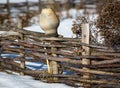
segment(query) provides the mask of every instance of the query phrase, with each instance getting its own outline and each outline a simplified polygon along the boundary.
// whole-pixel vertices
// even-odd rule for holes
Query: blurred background
[[[0,24],[3,24],[7,22],[7,21],[16,23],[18,18],[23,19],[24,21],[24,27],[27,26],[32,25],[30,24],[36,23],[38,22],[38,18],[36,17],[38,17],[40,13],[42,8],[46,7],[50,7],[54,9],[55,10],[57,15],[59,16],[60,20],[63,20],[67,18],[71,18],[76,19],[78,16],[93,15],[93,17],[97,15],[97,13],[98,15],[102,7],[102,5],[108,0],[0,0]]]

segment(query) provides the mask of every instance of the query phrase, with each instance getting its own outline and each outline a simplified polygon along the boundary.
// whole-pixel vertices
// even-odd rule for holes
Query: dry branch
[[[115,53],[103,52],[92,52],[92,55],[97,55],[101,56],[99,55],[104,56],[102,55],[107,56],[113,56],[120,57],[120,53]]]
[[[98,65],[109,64],[116,63],[120,63],[120,58],[116,58],[112,60],[103,60],[105,61],[94,62],[93,65]]]
[[[115,73],[102,71],[94,70],[89,70],[91,69],[87,70],[81,69],[67,66],[64,66],[64,67],[74,71],[85,73],[95,74],[104,75],[112,76],[116,77],[120,77],[120,73]]]
[[[116,85],[120,86],[120,82],[118,81],[113,80],[115,81],[102,80],[100,79],[101,80],[96,79],[98,80],[91,79],[93,80],[80,79],[78,80],[83,83],[96,84],[105,84],[112,85]]]

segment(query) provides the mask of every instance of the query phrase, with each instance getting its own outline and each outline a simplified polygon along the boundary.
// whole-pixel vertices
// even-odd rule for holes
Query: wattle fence
[[[116,51],[107,47],[96,45],[89,44],[89,35],[88,29],[86,33],[84,28],[84,32],[81,38],[73,38],[53,37],[46,37],[44,34],[25,30],[24,29],[12,28],[5,27],[1,26],[0,31],[7,31],[1,34],[0,35],[0,71],[4,71],[12,74],[14,72],[20,73],[22,75],[29,75],[34,77],[35,79],[40,80],[45,82],[56,83],[64,83],[71,86],[75,87],[92,88],[120,88],[120,50]],[[37,70],[32,70],[28,68],[25,64],[25,62],[41,62],[47,65],[49,69]],[[62,74],[66,71],[70,71],[70,74]]]

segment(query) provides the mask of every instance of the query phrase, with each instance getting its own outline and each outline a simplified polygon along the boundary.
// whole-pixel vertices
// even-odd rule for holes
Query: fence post
[[[58,63],[55,61],[50,61],[50,70],[52,74],[59,74]],[[57,48],[51,47],[51,51],[53,51],[57,50]],[[53,58],[54,57],[57,57],[57,54],[52,53]],[[57,79],[56,77],[55,79]]]
[[[82,43],[84,43],[89,44],[90,40],[90,36],[89,23],[84,23],[80,26],[82,26]],[[83,50],[82,55],[90,55],[91,53],[90,48],[85,46],[82,46]],[[82,64],[87,65],[89,65],[91,63],[90,60],[91,59],[85,58],[82,59]],[[83,75],[84,80],[85,79],[89,79],[90,78],[90,74],[86,73],[84,74]],[[90,88],[90,85],[86,85],[86,88]],[[84,70],[88,70],[88,68],[84,67],[83,68]]]
[[[53,74],[59,74],[59,67],[58,69],[59,65],[58,62],[54,61],[49,61],[51,60],[46,59],[46,61],[48,68],[48,73]],[[51,51],[57,50],[57,48],[51,47]],[[57,57],[57,54],[52,53],[51,55],[54,57]],[[55,80],[57,80],[57,78],[52,78]],[[52,44],[54,42],[52,41],[50,44]],[[48,48],[44,47],[45,50]],[[45,42],[42,43],[45,44]],[[47,55],[47,53],[44,54]]]
[[[25,57],[24,53],[20,53],[21,59],[20,67],[23,69],[25,69],[25,60],[24,62]],[[24,35],[22,34],[21,40],[24,40]],[[20,72],[20,75],[24,75],[24,73],[22,72]],[[21,46],[19,47],[23,48],[25,47]],[[24,52],[25,52],[25,51],[24,50]]]
[[[50,73],[50,64],[48,59],[46,59],[46,63],[48,67],[48,73]],[[46,42],[43,42],[43,44],[46,44]],[[44,47],[45,50],[48,48]],[[45,54],[46,55],[47,55],[46,51]]]
[[[23,60],[24,58],[24,53],[20,53],[21,59],[20,67],[23,69],[25,69],[25,61]],[[19,30],[23,29],[23,23],[21,18],[19,18],[18,21],[18,26]],[[20,38],[21,36],[21,40],[24,40],[24,34],[21,34]],[[24,73],[22,72],[20,72],[20,75],[24,75]],[[19,47],[23,48],[25,47],[21,46]]]

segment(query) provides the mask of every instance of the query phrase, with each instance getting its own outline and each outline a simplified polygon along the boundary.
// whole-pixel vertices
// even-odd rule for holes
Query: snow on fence
[[[14,72],[20,73],[22,75],[28,75],[32,76],[36,79],[41,80],[45,82],[60,82],[76,87],[95,88],[99,87],[100,88],[106,87],[106,88],[110,87],[115,88],[119,88],[120,86],[120,55],[119,51],[115,51],[106,47],[89,44],[89,30],[85,30],[87,29],[84,24],[83,27],[84,31],[88,31],[83,33],[82,38],[72,38],[52,37],[47,37],[42,33],[33,32],[22,29],[23,30],[16,28],[0,27],[1,32],[2,31],[6,31],[4,33],[0,34],[0,71],[11,72],[9,71]],[[25,63],[26,62],[41,62],[48,65],[48,70],[44,69],[40,70],[33,70],[27,67]],[[71,72],[70,74],[66,73],[65,75],[65,71],[67,71]],[[7,54],[10,56],[5,56],[3,55]]]

